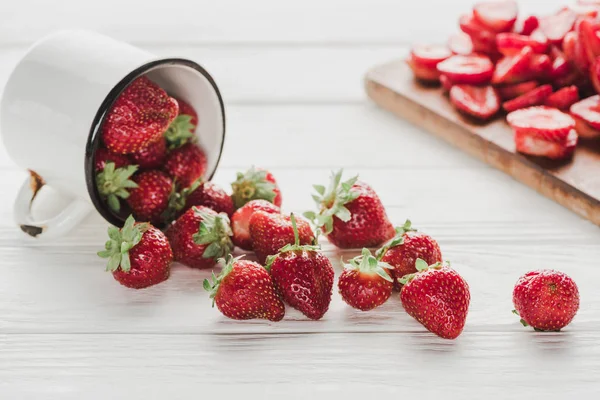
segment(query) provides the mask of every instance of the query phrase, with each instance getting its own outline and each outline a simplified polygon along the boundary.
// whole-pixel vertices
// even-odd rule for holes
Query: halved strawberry
[[[495,32],[505,32],[510,31],[513,27],[517,18],[518,8],[516,2],[511,0],[502,0],[500,1],[483,2],[475,5],[473,9],[473,15],[476,20],[483,25]]]
[[[564,142],[558,142],[546,140],[531,134],[515,132],[515,140],[516,150],[521,153],[536,156],[544,157],[557,160],[566,158],[572,155],[576,147],[578,139],[577,133],[574,129],[569,132],[568,136]]]
[[[588,124],[582,119],[576,116],[572,116],[576,123],[575,128],[579,136],[585,139],[595,139],[600,138],[600,130],[595,129]]]
[[[474,49],[473,41],[470,36],[462,32],[460,32],[451,36],[448,41],[448,46],[451,52],[455,54],[462,55],[469,55],[473,53]]]
[[[543,106],[532,107],[512,112],[507,115],[507,121],[516,133],[522,133],[536,136],[546,140],[560,141],[566,139],[570,131],[575,128],[575,122],[571,116],[557,109]]]
[[[500,100],[495,90],[492,86],[487,86],[483,87],[460,84],[452,86],[450,93],[450,99],[453,105],[460,111],[479,119],[486,120],[494,116],[498,111],[500,107]]]
[[[548,106],[568,111],[571,106],[579,100],[579,95],[577,86],[572,85],[561,89],[550,95],[546,100],[544,104]]]
[[[539,19],[535,16],[530,16],[523,20],[518,20],[515,24],[513,31],[518,34],[528,36],[536,30],[539,26]]]
[[[440,82],[442,87],[444,91],[449,92],[454,84],[454,82],[447,76],[443,74],[441,74],[440,77]]]
[[[578,32],[578,38],[590,64],[594,62],[597,57],[600,56],[600,38],[599,34],[600,24],[592,19],[590,18],[584,18],[579,21],[577,26]]]
[[[557,47],[553,46],[550,51],[550,54],[552,62],[552,66],[549,75],[549,79],[554,81],[554,80],[562,78],[566,76],[571,72],[571,68],[563,52]]]
[[[593,85],[596,92],[600,94],[600,57],[598,57],[594,62],[590,68],[590,79]]]
[[[569,5],[569,8],[579,17],[587,17],[596,18],[600,11],[600,3],[595,0],[588,0],[589,2],[584,1],[586,0],[581,0],[574,4]]]
[[[440,73],[438,71],[435,67],[431,68],[420,65],[411,58],[407,58],[406,62],[409,66],[417,79],[428,82],[438,82]]]
[[[510,85],[501,86],[496,88],[499,95],[502,100],[509,100],[520,96],[531,91],[540,85],[537,81],[528,81],[524,82]]]
[[[496,44],[499,51],[505,55],[511,55],[518,52],[523,48],[527,46],[532,48],[533,52],[542,54],[547,52],[549,44],[547,39],[539,30],[535,30],[530,36],[526,36],[515,33],[501,33],[496,36]]]
[[[547,97],[552,94],[552,85],[542,85],[516,98],[503,103],[503,107],[507,112],[511,112],[520,109],[543,104]]]
[[[437,65],[437,68],[440,73],[444,74],[455,83],[476,84],[484,84],[490,82],[493,74],[494,66],[488,57],[484,56],[476,55],[467,56],[455,55],[443,61]]]
[[[459,24],[460,28],[463,32],[467,34],[473,39],[479,39],[485,41],[494,40],[495,32],[491,31],[488,27],[484,25],[474,18],[473,14],[463,14],[459,19]]]
[[[452,56],[452,52],[448,48],[444,46],[434,45],[420,45],[412,48],[411,52],[411,56],[413,61],[420,66],[435,68],[438,63]]]
[[[539,79],[543,79],[547,78],[550,74],[552,69],[552,62],[549,56],[545,54],[535,54],[531,57],[530,68],[530,73],[532,77]]]
[[[529,74],[533,51],[528,45],[514,55],[503,57],[497,64],[492,79],[492,84],[500,84],[520,82],[526,80]]]
[[[569,8],[565,7],[560,10],[555,14],[541,18],[539,22],[541,30],[551,43],[556,44],[561,44],[566,34],[572,30],[578,15]]]
[[[571,106],[570,111],[571,115],[581,119],[593,128],[600,130],[600,95],[595,95],[579,101]]]
[[[582,40],[578,39],[575,43],[574,48],[574,62],[575,66],[579,71],[583,75],[588,75],[591,64],[591,60],[588,57],[586,49]]]
[[[473,51],[476,53],[481,53],[490,56],[490,58],[495,57],[499,54],[496,45],[495,37],[493,36],[489,37],[485,36],[484,37],[470,36],[473,44]]]
[[[570,32],[565,35],[562,46],[562,50],[567,61],[570,62],[575,67],[576,53],[576,48],[578,40],[578,36],[576,32]]]

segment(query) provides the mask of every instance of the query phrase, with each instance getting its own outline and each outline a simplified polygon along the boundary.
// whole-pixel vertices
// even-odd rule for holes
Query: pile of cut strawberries
[[[508,113],[507,121],[514,131],[516,150],[520,153],[560,160],[567,159],[573,155],[579,139],[600,139],[600,82],[600,0],[578,0],[576,4],[561,9],[551,15],[518,17],[517,2],[510,0],[476,3],[471,13],[462,15],[459,20],[460,32],[449,39],[447,46],[431,45],[420,45],[413,48],[407,62],[417,79],[424,82],[440,84],[449,96],[450,101],[459,112],[476,119],[486,121],[498,116],[502,110]]]
[[[169,278],[173,261],[199,270],[220,267],[220,272],[203,282],[204,289],[209,292],[214,305],[227,317],[240,320],[259,318],[274,321],[283,320],[287,306],[298,310],[309,319],[319,320],[327,313],[332,299],[335,273],[331,262],[321,249],[318,237],[323,234],[332,245],[342,249],[361,249],[361,254],[347,261],[337,283],[339,294],[348,305],[362,311],[371,310],[383,304],[397,291],[405,311],[430,331],[443,338],[454,339],[460,335],[465,325],[470,301],[470,287],[460,274],[443,260],[440,246],[431,236],[415,230],[410,221],[394,228],[377,193],[357,176],[342,180],[342,170],[332,174],[329,186],[314,185],[316,209],[301,216],[282,212],[282,194],[275,178],[269,171],[253,167],[237,175],[231,185],[231,194],[202,178],[206,168],[206,157],[197,142],[196,125],[202,123],[193,109],[180,100],[176,100],[147,78],[140,78],[132,83],[115,102],[101,129],[103,146],[96,153],[98,191],[115,212],[131,212],[122,228],[110,227],[105,248],[97,254],[108,261],[107,269],[123,286],[139,289],[161,283]],[[575,283],[561,272],[547,270],[528,273],[517,283],[514,294],[515,308],[523,322],[541,330],[558,330],[570,323],[579,308],[579,295]],[[233,256],[235,247],[255,254],[256,261]]]

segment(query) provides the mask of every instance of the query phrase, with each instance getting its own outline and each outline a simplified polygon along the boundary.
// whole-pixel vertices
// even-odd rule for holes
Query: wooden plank
[[[516,153],[511,130],[502,117],[486,124],[478,124],[457,113],[442,93],[440,88],[424,87],[415,81],[410,70],[403,61],[399,60],[375,68],[369,71],[366,78],[366,90],[370,97],[378,104],[384,108],[435,134],[470,154],[508,174],[544,195],[596,224],[600,225],[600,155],[595,144],[580,143],[572,160],[565,162],[553,162]]]

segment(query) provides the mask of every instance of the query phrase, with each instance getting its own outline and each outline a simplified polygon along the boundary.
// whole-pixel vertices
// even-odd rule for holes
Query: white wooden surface
[[[234,398],[361,398],[374,395],[417,396],[421,398],[496,399],[529,398],[592,398],[600,392],[600,358],[599,229],[518,183],[370,104],[362,92],[362,74],[370,65],[403,55],[412,41],[443,41],[455,28],[457,15],[469,9],[471,1],[422,0],[415,2],[392,0],[305,0],[292,3],[273,0],[172,0],[168,2],[4,0],[0,1],[0,87],[25,47],[42,35],[60,28],[82,27],[97,30],[162,54],[195,58],[214,74],[228,104],[228,134],[224,157],[215,181],[226,186],[237,169],[256,164],[271,169],[280,181],[287,211],[302,211],[312,206],[311,184],[326,181],[330,169],[344,167],[349,174],[358,172],[379,191],[392,219],[399,224],[407,218],[439,240],[444,253],[471,284],[472,304],[464,334],[451,343],[434,337],[404,313],[397,298],[369,314],[347,308],[336,293],[325,319],[313,323],[290,309],[281,323],[229,321],[212,308],[200,283],[209,273],[176,266],[168,282],[147,290],[131,291],[116,284],[94,252],[103,246],[106,224],[94,215],[67,238],[44,244],[26,240],[12,224],[10,205],[24,175],[0,148],[0,399],[99,399]],[[542,334],[523,329],[511,312],[511,288],[520,274],[534,268],[558,268],[571,275],[580,286],[582,307],[575,321],[560,334]],[[561,1],[521,1],[526,10],[551,12]],[[324,243],[339,273],[339,258],[353,256],[357,252],[339,251]]]

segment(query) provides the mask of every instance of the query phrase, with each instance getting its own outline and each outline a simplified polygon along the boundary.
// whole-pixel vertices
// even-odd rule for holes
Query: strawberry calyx
[[[387,242],[376,252],[376,256],[378,260],[381,260],[382,258],[389,249],[403,244],[405,235],[407,232],[416,231],[418,229],[414,229],[410,220],[408,218],[402,227],[395,227],[396,235]]]
[[[267,180],[268,171],[258,169],[253,166],[249,170],[244,173],[238,172],[235,181],[231,184],[232,188],[232,199],[236,209],[241,207],[251,200],[257,200],[262,199],[273,203],[276,196],[276,185],[273,183]]]
[[[137,188],[138,186],[134,181],[130,179],[138,169],[138,165],[130,165],[126,167],[116,168],[114,162],[108,162],[103,170],[96,175],[96,182],[97,188],[101,196],[104,198],[111,209],[117,213],[120,209],[120,203],[119,198],[126,199],[129,197],[129,192],[127,189]]]
[[[520,318],[520,322],[524,327],[528,327],[530,325],[522,318]],[[520,315],[517,310],[513,309],[512,312],[514,314],[520,317]]]
[[[360,193],[352,190],[353,185],[358,181],[358,175],[351,178],[343,182],[341,181],[343,168],[332,174],[328,189],[321,185],[312,185],[317,193],[312,195],[313,199],[320,210],[318,214],[311,211],[304,213],[305,217],[312,221],[317,228],[325,227],[325,234],[331,233],[333,229],[333,218],[334,216],[347,223],[351,218],[351,212],[344,206],[359,197]]]
[[[393,269],[393,266],[385,262],[379,261],[381,260],[371,254],[370,250],[363,247],[361,255],[349,260],[344,266],[345,269],[356,270],[362,273],[370,274],[375,273],[386,281],[393,282],[393,280],[385,269]]]
[[[170,221],[174,219],[185,207],[189,196],[204,183],[204,178],[199,178],[189,186],[181,190],[177,190],[177,185],[174,185],[170,195],[167,208],[162,215],[164,221]]]
[[[418,258],[415,263],[415,266],[418,272],[405,275],[398,280],[400,284],[405,285],[413,279],[420,273],[430,269],[441,269],[444,265],[443,263],[439,262],[435,263],[429,266],[426,261],[420,258]],[[447,261],[446,265],[450,265]]]
[[[193,210],[201,219],[198,232],[193,235],[194,242],[199,245],[207,245],[202,255],[203,258],[211,258],[216,260],[225,257],[233,251],[233,243],[230,237],[233,235],[227,215],[223,213],[215,214],[204,211],[194,207]]]
[[[129,251],[137,245],[141,240],[145,232],[150,228],[150,224],[146,223],[137,223],[131,214],[127,219],[122,229],[112,226],[108,228],[108,234],[110,239],[105,243],[105,249],[96,253],[102,258],[108,258],[108,262],[106,271],[115,271],[120,267],[122,271],[126,272],[130,271],[131,267]]]
[[[168,145],[168,149],[171,150],[178,148],[189,142],[194,136],[195,125],[191,123],[192,116],[185,114],[179,114],[171,123],[164,134],[164,136]]]
[[[278,254],[274,255],[268,256],[265,264],[265,268],[269,271],[274,260],[278,255],[283,253],[300,251],[315,252],[321,250],[320,246],[316,242],[317,238],[311,245],[301,245],[295,215],[291,212],[290,219],[294,235],[294,244],[287,244],[278,251]]]
[[[209,297],[213,300],[212,305],[214,308],[215,298],[218,291],[220,285],[222,281],[232,270],[235,263],[246,255],[242,255],[234,258],[230,253],[224,258],[219,258],[218,263],[222,268],[221,272],[217,277],[213,270],[211,280],[208,279],[204,279],[203,284],[204,289],[209,292]]]

